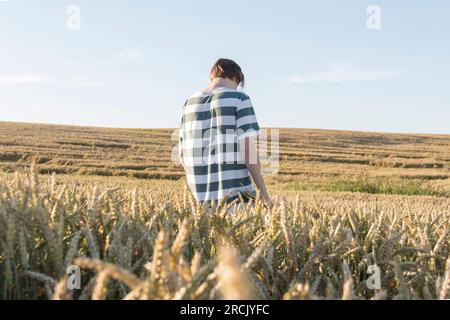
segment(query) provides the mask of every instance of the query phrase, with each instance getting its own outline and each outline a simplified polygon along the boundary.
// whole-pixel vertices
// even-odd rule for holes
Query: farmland
[[[372,193],[415,194],[433,194],[444,193],[450,189],[450,135],[396,134],[303,129],[280,129],[279,135],[280,145],[279,157],[280,163],[278,174],[267,178],[270,186],[275,190],[359,191]],[[178,180],[183,177],[182,167],[171,162],[171,153],[177,139],[172,139],[174,129],[117,129],[0,122],[0,171],[14,172],[29,164],[32,158],[36,158],[40,173],[51,173],[90,176],[120,176],[145,179],[163,179]]]
[[[172,129],[117,129],[0,122],[0,299],[360,299],[425,299],[448,298],[450,293],[450,231],[450,135],[397,134],[301,129],[280,129],[280,167],[277,175],[267,177],[269,192],[275,200],[272,207],[266,207],[258,200],[254,206],[239,208],[233,215],[226,204],[217,204],[212,214],[193,200],[185,186],[182,169],[171,161],[171,151],[176,142],[171,140]],[[81,268],[83,285],[80,290],[71,291],[66,288],[66,267],[73,264]],[[369,289],[367,267],[377,265],[381,269],[380,289]]]

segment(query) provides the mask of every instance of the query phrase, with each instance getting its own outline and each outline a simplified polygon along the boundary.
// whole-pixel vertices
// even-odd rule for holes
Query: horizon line
[[[438,132],[403,132],[387,131],[367,130],[369,131],[361,130],[346,129],[326,128],[305,127],[275,126],[261,126],[262,129],[266,128],[269,129],[281,129],[304,130],[334,131],[349,132],[369,133],[380,134],[388,134],[411,135],[433,135],[450,136],[450,132],[446,133]],[[78,127],[82,127],[104,129],[113,129],[136,130],[149,130],[158,129],[173,130],[178,128],[176,127],[129,127],[111,126],[91,125],[68,123],[56,123],[25,121],[20,121],[0,120],[0,124],[3,123],[21,124],[40,125],[57,126]]]

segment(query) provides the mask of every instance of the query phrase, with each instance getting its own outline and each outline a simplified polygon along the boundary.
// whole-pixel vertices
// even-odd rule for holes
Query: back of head
[[[239,85],[244,86],[245,78],[240,66],[234,61],[230,59],[220,58],[214,64],[211,70],[210,75],[210,79],[219,78],[226,78],[230,79],[234,81]]]

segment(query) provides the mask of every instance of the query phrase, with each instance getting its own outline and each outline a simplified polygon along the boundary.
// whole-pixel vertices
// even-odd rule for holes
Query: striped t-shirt
[[[228,200],[235,198],[238,194],[255,193],[251,181],[250,174],[243,160],[243,149],[240,153],[239,141],[247,137],[259,135],[259,128],[252,104],[248,95],[240,91],[222,87],[209,93],[197,92],[186,100],[183,110],[180,131],[180,142],[187,178],[188,184],[195,198],[199,201],[219,200],[229,194]]]

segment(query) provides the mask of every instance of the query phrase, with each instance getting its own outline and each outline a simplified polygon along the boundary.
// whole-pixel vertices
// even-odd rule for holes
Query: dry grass
[[[227,206],[218,203],[212,214],[195,202],[179,182],[134,181],[129,179],[87,178],[81,179],[68,176],[39,177],[36,169],[26,174],[0,174],[0,299],[237,299],[253,298],[270,299],[422,299],[449,298],[450,263],[449,258],[450,199],[446,197],[416,196],[394,196],[344,193],[306,192],[277,199],[272,209],[265,209],[260,202],[229,215]],[[82,290],[72,292],[66,289],[66,266],[73,263],[82,268]],[[367,267],[376,263],[381,269],[381,290],[371,290],[366,287]]]
[[[353,191],[358,188],[377,193],[408,194],[417,194],[450,193],[450,135],[395,134],[303,129],[280,129],[280,167],[278,176],[268,178],[269,185],[282,191],[297,190],[337,191]],[[96,176],[123,176],[128,178],[177,180],[184,176],[181,167],[171,163],[171,151],[176,142],[171,139],[173,129],[120,129],[0,122],[0,171],[12,172],[22,169],[30,163],[31,159],[37,157],[40,173],[51,173]],[[372,186],[384,183],[385,188],[379,189]],[[347,181],[352,180],[351,184],[343,184],[342,180]],[[415,187],[405,189],[404,185],[412,185]]]

